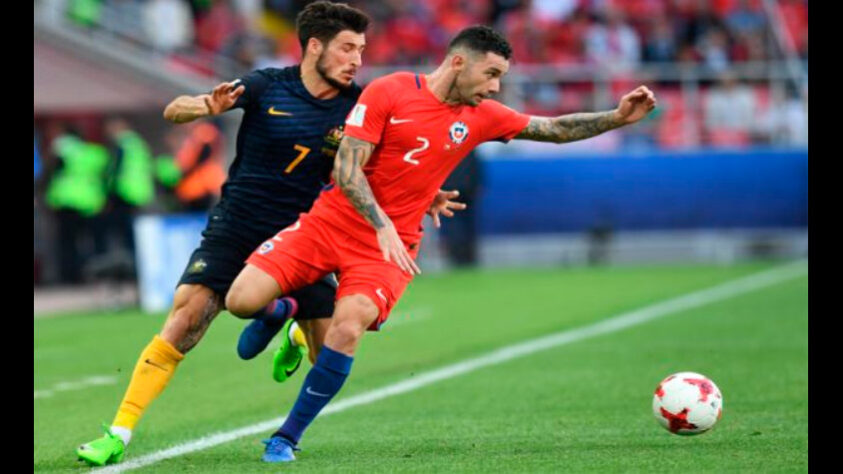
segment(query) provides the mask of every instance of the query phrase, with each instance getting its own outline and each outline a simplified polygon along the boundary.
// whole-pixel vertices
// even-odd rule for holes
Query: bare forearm
[[[617,116],[616,110],[602,112],[592,113],[576,113],[553,118],[547,117],[532,117],[524,130],[514,138],[562,143],[586,139],[625,125]]]
[[[180,96],[173,100],[164,110],[164,118],[175,123],[186,123],[205,116],[211,115],[209,106],[206,101],[207,95],[194,96]]]
[[[344,194],[356,209],[376,230],[385,227],[382,210],[376,201],[370,186],[362,169],[363,165],[370,155],[374,147],[371,143],[345,136],[336,155],[333,173],[334,180]]]

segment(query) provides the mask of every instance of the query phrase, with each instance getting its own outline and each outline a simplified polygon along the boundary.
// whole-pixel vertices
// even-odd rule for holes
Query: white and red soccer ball
[[[711,429],[722,415],[723,397],[717,386],[708,378],[700,374],[692,372],[680,372],[667,377],[656,388],[653,399],[653,412],[659,424],[672,433],[680,435],[694,435],[703,433]]]

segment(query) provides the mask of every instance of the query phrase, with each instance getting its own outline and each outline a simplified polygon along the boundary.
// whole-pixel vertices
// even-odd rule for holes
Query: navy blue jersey
[[[235,157],[222,190],[220,206],[240,224],[247,227],[243,232],[263,234],[261,240],[294,222],[300,213],[308,211],[324,185],[329,181],[335,153],[342,135],[344,121],[360,95],[361,89],[356,84],[331,99],[323,100],[313,97],[302,83],[299,65],[282,69],[270,68],[255,71],[239,79],[246,89],[233,106],[245,111],[237,136]]]

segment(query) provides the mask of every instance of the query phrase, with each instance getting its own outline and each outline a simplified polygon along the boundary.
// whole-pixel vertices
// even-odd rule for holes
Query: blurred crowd
[[[366,70],[437,64],[453,35],[465,26],[478,23],[491,24],[506,34],[514,49],[513,65],[524,68],[507,78],[503,97],[508,104],[531,114],[552,115],[607,108],[624,92],[646,80],[659,96],[661,107],[651,121],[632,133],[622,132],[624,143],[666,148],[703,146],[804,145],[807,141],[807,106],[805,88],[779,76],[776,83],[764,76],[765,66],[757,67],[751,79],[735,74],[735,66],[752,66],[793,57],[806,63],[808,52],[808,0],[775,0],[773,17],[759,0],[349,0],[374,18],[368,33],[362,81],[372,78]],[[228,80],[262,67],[281,67],[299,62],[301,52],[294,26],[295,15],[310,1],[302,0],[42,0],[54,14],[64,15],[83,28],[105,28],[128,39],[154,48],[164,55],[173,71],[184,70]],[[642,79],[640,67],[694,65],[701,75],[692,94],[675,72],[670,80],[657,75]],[[609,74],[601,80],[593,70],[582,79],[564,79],[529,70],[532,66],[551,67],[557,72],[592,66]]]
[[[640,63],[685,62],[701,63],[715,70],[723,70],[734,62],[773,60],[777,53],[761,0],[349,0],[349,4],[360,7],[375,20],[367,34],[367,66],[436,64],[451,37],[463,27],[476,23],[490,24],[506,34],[512,43],[516,64],[600,64],[615,67],[634,67]],[[301,57],[294,25],[295,15],[309,2],[302,0],[42,0],[80,25],[110,28],[130,38],[142,39],[160,50],[176,54],[175,59],[196,67],[203,62],[194,56],[222,55],[247,70],[266,64],[293,64]],[[776,5],[784,21],[784,30],[797,54],[806,59],[808,52],[808,0],[777,0]]]
[[[72,284],[100,279],[131,280],[135,278],[132,218],[142,212],[205,212],[218,198],[226,175],[222,134],[215,123],[205,121],[174,128],[164,137],[165,149],[159,154],[153,154],[153,146],[122,117],[112,116],[91,121],[48,119],[35,131],[35,283],[44,279],[41,264],[48,260],[56,264],[51,280]]]

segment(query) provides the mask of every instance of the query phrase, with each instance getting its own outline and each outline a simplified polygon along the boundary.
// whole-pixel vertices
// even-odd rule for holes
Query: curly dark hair
[[[458,47],[465,47],[475,52],[482,53],[492,52],[501,56],[508,60],[512,55],[512,49],[508,41],[497,31],[485,25],[475,25],[461,30],[454,39],[452,39],[448,47],[448,54]]]
[[[311,38],[316,38],[326,45],[340,32],[346,30],[351,30],[357,33],[364,33],[370,22],[370,18],[362,11],[342,3],[335,3],[325,0],[319,0],[308,5],[297,15],[296,26],[303,54],[305,54],[307,42]]]

